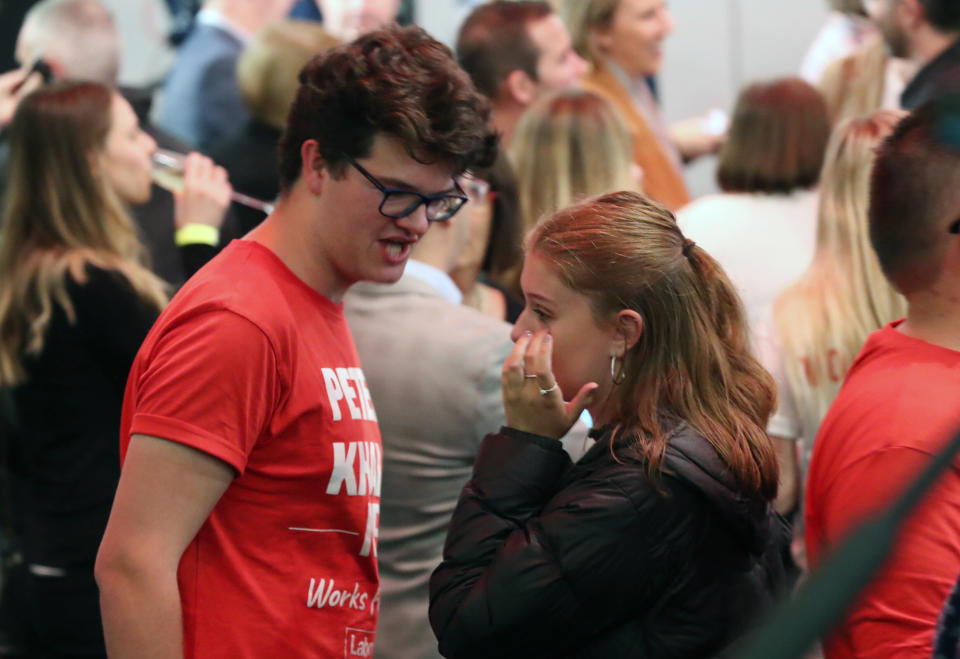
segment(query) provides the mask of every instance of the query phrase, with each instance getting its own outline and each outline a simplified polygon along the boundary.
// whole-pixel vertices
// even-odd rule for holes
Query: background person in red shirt
[[[907,317],[871,334],[848,374],[844,384],[819,429],[809,470],[806,503],[806,542],[813,567],[861,520],[893,500],[942,446],[960,421],[960,307],[956,293],[960,290],[960,192],[960,97],[946,97],[926,104],[903,120],[879,150],[872,177],[869,221],[871,242],[886,277],[908,300]],[[960,571],[960,473],[953,467],[909,519],[889,560],[824,644],[826,659],[930,657],[936,619]]]

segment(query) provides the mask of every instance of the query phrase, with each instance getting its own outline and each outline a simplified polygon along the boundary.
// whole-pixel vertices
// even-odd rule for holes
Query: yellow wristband
[[[194,224],[186,224],[175,232],[175,243],[178,247],[193,244],[203,244],[212,246],[216,246],[219,241],[219,229],[210,225],[192,223]]]

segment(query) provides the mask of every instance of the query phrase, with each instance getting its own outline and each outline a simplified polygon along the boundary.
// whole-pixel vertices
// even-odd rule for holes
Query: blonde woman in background
[[[841,385],[845,375],[869,333],[906,314],[906,302],[886,281],[869,241],[868,224],[869,181],[876,147],[887,137],[904,114],[895,111],[880,111],[870,116],[848,120],[834,131],[828,146],[822,175],[815,257],[803,276],[776,299],[772,312],[757,331],[757,345],[761,360],[779,384],[779,408],[768,424],[769,435],[796,443],[801,456],[799,465],[806,465],[818,427]],[[797,479],[790,501],[787,491],[781,492],[780,509],[788,509],[802,501],[802,478]],[[783,476],[804,471],[796,462],[796,451],[786,451],[781,469]]]
[[[623,121],[614,107],[603,98],[590,92],[575,90],[560,93],[542,100],[527,110],[519,122],[509,152],[516,174],[525,233],[534,226],[541,217],[590,196],[617,190],[637,190],[638,178],[631,157],[631,138]]]
[[[640,169],[632,162],[630,134],[616,109],[601,96],[580,90],[571,90],[544,98],[529,108],[519,121],[508,153],[515,170],[524,235],[544,216],[591,196],[621,190],[640,190]],[[520,264],[505,279],[519,295],[519,276]]]

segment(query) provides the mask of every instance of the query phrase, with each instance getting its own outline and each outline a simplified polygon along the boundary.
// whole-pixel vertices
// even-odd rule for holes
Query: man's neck
[[[898,331],[908,336],[922,340],[928,343],[960,352],[960,294],[946,294],[936,291],[925,291],[908,296],[908,311],[906,320],[897,327]]]
[[[258,242],[274,253],[286,266],[295,275],[311,288],[338,305],[350,285],[341,281],[331,264],[320,258],[313,251],[312,241],[304,240],[303,233],[296,229],[298,218],[314,217],[317,211],[309,206],[309,198],[292,189],[288,194],[281,196],[276,205],[274,212],[269,216],[256,228],[248,234],[248,239]]]
[[[515,128],[523,112],[524,108],[518,104],[512,103],[501,103],[494,106],[492,113],[492,121],[501,136],[500,144],[503,149],[508,148]]]
[[[955,43],[960,36],[958,33],[943,33],[929,26],[924,26],[914,39],[910,59],[917,65],[918,69],[924,67],[935,59]]]

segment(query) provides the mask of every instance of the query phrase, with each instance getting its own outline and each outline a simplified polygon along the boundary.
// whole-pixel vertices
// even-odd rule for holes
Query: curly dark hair
[[[341,176],[347,161],[345,157],[359,158],[369,155],[375,136],[383,133],[399,138],[412,158],[424,163],[447,162],[456,173],[490,166],[495,159],[497,137],[490,121],[490,102],[477,92],[469,77],[456,63],[450,50],[416,26],[403,27],[391,26],[362,36],[350,44],[331,49],[316,56],[302,69],[299,78],[301,85],[290,110],[286,128],[279,144],[279,169],[281,190],[288,190],[301,175],[301,146],[308,138],[317,140],[321,157],[334,176]]]

